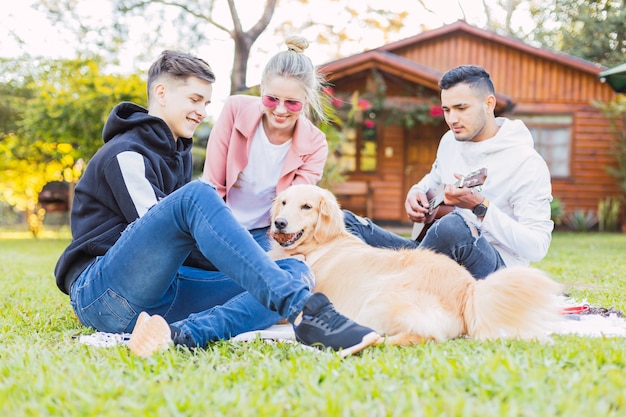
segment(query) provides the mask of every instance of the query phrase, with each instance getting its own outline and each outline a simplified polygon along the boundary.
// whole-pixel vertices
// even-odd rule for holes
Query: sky
[[[424,0],[433,13],[425,12],[416,0],[368,0],[367,3],[377,8],[396,11],[406,11],[410,14],[405,20],[405,28],[399,33],[391,35],[391,39],[385,40],[380,32],[365,31],[355,18],[350,27],[355,37],[362,34],[363,40],[360,44],[328,45],[311,43],[306,52],[316,66],[336,59],[337,55],[346,56],[380,46],[386,43],[418,34],[423,26],[434,28],[451,23],[463,17],[459,2],[463,5],[468,23],[480,26],[485,22],[481,4],[483,0]],[[16,57],[27,51],[31,55],[57,58],[73,58],[76,41],[71,31],[65,28],[52,25],[44,13],[36,9],[37,0],[11,0],[3,5],[3,11],[0,15],[0,57]],[[248,85],[254,85],[259,82],[262,69],[266,61],[283,47],[283,35],[276,34],[274,30],[278,22],[290,20],[297,24],[309,19],[313,21],[327,21],[330,17],[339,15],[336,8],[348,5],[357,9],[365,7],[365,0],[314,0],[315,7],[308,7],[304,13],[293,13],[303,8],[287,0],[280,0],[271,24],[252,47],[247,78]],[[216,73],[217,81],[213,89],[213,103],[208,110],[209,116],[215,119],[219,113],[221,105],[229,93],[233,43],[225,33],[215,30],[212,34],[212,41],[210,47],[199,46],[190,52],[206,59]],[[84,8],[80,13],[90,19],[110,19],[110,3],[106,0],[84,0],[78,3]],[[250,28],[260,13],[265,2],[260,0],[252,1],[246,0],[243,7],[239,7],[244,29]],[[133,44],[129,43],[122,53],[121,60],[122,70],[133,71],[138,64]],[[231,23],[224,0],[215,12],[222,15],[224,24]],[[140,31],[148,25],[140,21],[133,26],[134,30]],[[519,19],[520,25],[525,26],[522,10]],[[12,34],[18,34],[19,41]],[[132,36],[142,36],[138,32]],[[497,0],[487,0],[492,3]]]

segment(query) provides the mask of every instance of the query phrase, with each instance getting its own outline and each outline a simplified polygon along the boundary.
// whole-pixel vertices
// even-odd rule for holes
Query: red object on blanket
[[[561,313],[564,314],[581,314],[585,312],[589,311],[590,307],[587,303],[583,305],[577,306],[563,307]]]

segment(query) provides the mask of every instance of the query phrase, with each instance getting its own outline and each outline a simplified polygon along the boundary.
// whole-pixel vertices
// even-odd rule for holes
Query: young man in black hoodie
[[[148,76],[148,110],[132,103],[122,103],[113,109],[103,129],[104,146],[93,156],[76,188],[71,215],[72,241],[58,261],[55,272],[58,287],[70,296],[72,306],[82,324],[104,332],[132,332],[129,348],[139,356],[147,356],[171,343],[200,348],[208,342],[227,338],[243,332],[265,328],[284,317],[294,324],[296,338],[304,344],[329,347],[346,356],[379,341],[381,337],[370,329],[359,325],[339,314],[323,294],[311,294],[312,273],[304,262],[293,258],[273,262],[251,236],[235,219],[212,185],[200,180],[191,181],[191,150],[193,132],[206,116],[206,106],[210,103],[215,77],[209,65],[199,58],[175,51],[165,51],[150,68]],[[204,259],[216,266],[219,272],[184,266],[187,259]]]

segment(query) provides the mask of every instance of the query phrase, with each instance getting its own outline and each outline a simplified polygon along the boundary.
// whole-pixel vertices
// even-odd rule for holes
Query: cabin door
[[[437,150],[441,137],[448,129],[444,122],[436,125],[430,124],[419,125],[411,129],[405,129],[405,140],[404,183],[404,193],[408,192],[410,187],[421,180],[423,176],[429,172],[435,159]],[[404,198],[402,202],[404,213]]]

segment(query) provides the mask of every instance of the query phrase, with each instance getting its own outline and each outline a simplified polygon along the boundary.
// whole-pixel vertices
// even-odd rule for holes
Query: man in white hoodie
[[[495,91],[489,75],[482,67],[465,65],[447,71],[440,80],[441,102],[446,122],[451,129],[442,137],[431,171],[409,190],[405,203],[408,218],[417,224],[427,222],[430,203],[426,193],[438,190],[445,206],[454,206],[453,211],[435,221],[420,241],[398,236],[348,211],[344,212],[347,229],[372,246],[396,248],[407,247],[429,248],[449,256],[468,269],[475,278],[479,279],[502,267],[524,265],[541,260],[548,251],[554,225],[551,219],[551,186],[549,170],[544,160],[534,149],[532,136],[522,121],[494,116],[496,102]],[[460,184],[462,176],[486,167],[487,176],[482,187],[470,187]]]

